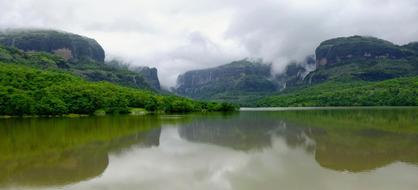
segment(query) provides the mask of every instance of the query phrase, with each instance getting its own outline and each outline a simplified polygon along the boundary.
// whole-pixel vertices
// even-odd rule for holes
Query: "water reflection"
[[[54,118],[46,119],[18,119],[0,120],[0,189],[26,188],[55,189],[213,189],[303,189],[414,189],[418,186],[418,109],[391,109],[359,110],[316,110],[273,112],[243,112],[236,114],[202,114],[163,116],[140,116],[95,117],[71,119]]]
[[[3,120],[0,130],[0,186],[37,186],[41,187],[50,186],[59,186],[78,182],[99,176],[104,172],[109,163],[108,153],[117,153],[131,146],[158,146],[159,142],[160,130],[158,120],[150,118],[139,118],[123,117],[114,117],[80,118],[76,119],[60,118],[11,119]]]
[[[418,128],[417,111],[413,109],[407,110],[364,110],[326,110],[275,112],[271,113],[265,112],[244,112],[237,116],[229,119],[219,118],[196,120],[179,129],[180,136],[190,141],[214,144],[240,150],[255,150],[268,148],[272,146],[273,138],[281,138],[286,142],[286,146],[292,148],[301,147],[307,152],[314,154],[316,160],[321,166],[335,170],[357,172],[372,170],[389,164],[398,161],[414,164],[418,164]]]

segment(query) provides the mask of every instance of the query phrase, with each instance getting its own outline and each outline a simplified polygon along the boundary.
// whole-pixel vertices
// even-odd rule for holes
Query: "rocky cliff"
[[[288,64],[284,71],[280,73],[272,75],[271,65],[246,60],[238,61],[225,65],[214,68],[187,72],[178,78],[178,87],[175,91],[180,95],[202,99],[222,100],[240,103],[244,106],[249,102],[260,97],[280,93],[283,91],[287,92],[329,81],[349,83],[381,81],[394,78],[414,76],[418,75],[418,41],[401,46],[388,41],[372,37],[356,36],[331,39],[323,42],[315,49],[315,56],[308,56],[305,61],[300,63],[295,62]],[[247,105],[251,106],[251,102]]]
[[[227,92],[271,92],[276,90],[277,86],[271,76],[271,69],[270,65],[257,62],[253,62],[248,60],[241,60],[217,67],[208,69],[189,71],[179,76],[177,81],[178,87],[175,89],[178,94],[190,97],[203,99],[210,98],[217,94]]]
[[[161,88],[158,76],[158,71],[156,68],[144,67],[135,67],[137,68],[133,68],[133,71],[142,75],[147,83],[148,84],[153,88],[159,90],[157,89],[161,89]]]
[[[104,62],[105,57],[105,53],[103,49],[96,40],[78,35],[65,32],[56,31],[52,30],[37,30],[32,29],[28,30],[7,30],[0,32],[0,44],[11,47],[15,47],[22,50],[27,51],[40,51],[52,53],[60,56],[67,60],[91,59],[100,62]]]
[[[7,30],[0,32],[0,61],[7,63],[23,64],[34,67],[45,69],[51,68],[64,70],[78,75],[90,81],[106,81],[131,87],[146,89],[160,90],[160,86],[156,68],[140,67],[133,69],[114,61],[104,62],[105,54],[103,48],[95,40],[85,37],[79,35],[51,30]]]
[[[351,37],[344,37],[332,39],[323,42],[316,48],[315,53],[318,66],[328,66],[332,65],[346,61],[358,60],[362,59],[364,60],[383,59],[399,59],[412,54],[412,52],[402,48],[388,41],[387,41],[372,37],[353,36]]]
[[[412,43],[402,46],[397,45],[387,41],[372,37],[353,36],[351,37],[336,38],[322,42],[316,50],[316,58],[317,70],[309,74],[307,78],[309,83],[313,84],[331,80],[349,81],[353,80],[372,81],[380,81],[393,78],[409,76],[414,76],[418,74],[418,43]]]

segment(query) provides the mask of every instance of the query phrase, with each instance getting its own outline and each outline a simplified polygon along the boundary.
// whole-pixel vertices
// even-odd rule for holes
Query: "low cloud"
[[[8,28],[31,27],[57,29],[81,34],[97,39],[104,47],[109,57],[121,57],[134,64],[154,67],[158,67],[161,83],[166,86],[174,86],[178,75],[188,70],[212,67],[242,58],[261,58],[267,62],[272,62],[276,72],[281,72],[290,61],[301,61],[308,55],[313,54],[316,47],[321,41],[338,36],[369,35],[385,39],[400,44],[418,40],[418,2],[414,0],[349,0],[345,1],[331,0],[304,1],[284,0],[198,0],[194,1],[178,0],[167,1],[159,0],[121,0],[117,1],[85,0],[16,0],[12,1],[0,0],[0,28]]]

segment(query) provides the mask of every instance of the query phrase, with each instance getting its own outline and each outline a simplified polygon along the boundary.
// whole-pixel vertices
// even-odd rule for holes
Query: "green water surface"
[[[97,116],[74,118],[14,118],[0,119],[0,189],[147,189],[258,189],[316,189],[320,190],[335,189],[418,189],[418,108],[346,108],[344,109],[327,109],[279,110],[273,111],[253,110],[227,114],[150,115],[138,116]]]

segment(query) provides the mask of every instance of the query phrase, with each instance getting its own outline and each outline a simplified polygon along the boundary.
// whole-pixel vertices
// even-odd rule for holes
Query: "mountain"
[[[161,88],[158,76],[158,71],[156,68],[144,67],[135,67],[131,70],[134,71],[136,73],[140,73],[144,78],[145,79],[147,84],[149,85],[154,89],[161,89]]]
[[[279,88],[277,84],[271,76],[271,68],[269,64],[265,64],[258,62],[254,62],[247,60],[241,60],[217,67],[207,69],[190,71],[183,74],[178,77],[177,82],[178,87],[174,91],[180,95],[198,99],[210,99],[234,101],[228,97],[235,97],[248,95],[254,93],[270,93],[275,91]]]
[[[397,45],[391,42],[373,37],[361,36],[351,36],[332,39],[324,41],[316,48],[314,56],[308,56],[303,63],[294,62],[287,65],[282,73],[272,74],[271,65],[245,60],[235,62],[214,68],[187,72],[179,77],[176,93],[180,95],[194,98],[235,102],[243,106],[326,106],[333,105],[337,106],[362,105],[415,105],[415,99],[406,96],[415,96],[416,91],[415,78],[418,74],[418,41],[404,45]],[[398,96],[397,99],[391,96]],[[391,82],[386,80],[393,79]]]
[[[103,49],[96,40],[78,35],[65,32],[50,30],[37,30],[33,29],[27,30],[22,30],[7,30],[0,32],[0,45],[6,46],[1,48],[0,55],[0,61],[8,63],[23,63],[40,68],[54,68],[68,71],[80,76],[90,81],[106,81],[132,87],[143,89],[147,89],[160,90],[160,86],[156,69],[143,67],[135,70],[123,66],[119,64],[115,64],[114,61],[105,62],[105,53]],[[24,59],[29,58],[29,60]]]
[[[276,90],[276,87],[270,79],[271,72],[270,65],[245,60],[234,62],[214,68],[200,70],[190,71],[183,74],[178,77],[178,86],[177,91],[182,94],[187,94],[193,97],[204,97],[204,93],[215,93],[227,90],[236,91],[272,91]]]
[[[260,61],[254,61],[246,59],[238,61],[212,68],[199,70],[189,71],[179,76],[177,80],[177,87],[173,90],[179,95],[200,99],[205,99],[226,101],[238,103],[248,102],[284,89],[288,85],[296,85],[308,74],[310,70],[308,67],[314,67],[315,60],[309,56],[304,64],[294,62],[286,67],[283,73],[273,76],[271,64],[264,63]]]
[[[52,30],[30,30],[16,29],[14,30],[6,30],[0,33],[0,44],[5,46],[14,47],[26,51],[37,51],[48,52],[60,55],[67,60],[72,60],[91,59],[100,62],[104,62],[105,57],[105,53],[103,48],[99,44],[96,40],[78,35],[65,32],[56,31]]]
[[[411,43],[402,46],[386,41],[372,37],[353,36],[351,37],[336,38],[322,42],[316,50],[316,65],[317,69],[307,75],[301,85],[289,88],[275,95],[261,99],[254,105],[261,106],[372,106],[409,106],[418,105],[418,43]]]
[[[310,83],[319,83],[331,80],[340,80],[347,81],[351,80],[372,81],[380,81],[393,78],[413,76],[418,75],[418,52],[417,43],[413,43],[403,46],[396,45],[390,42],[372,37],[354,36],[350,37],[336,38],[322,42],[316,50],[316,56],[317,70],[309,74],[307,78]]]

